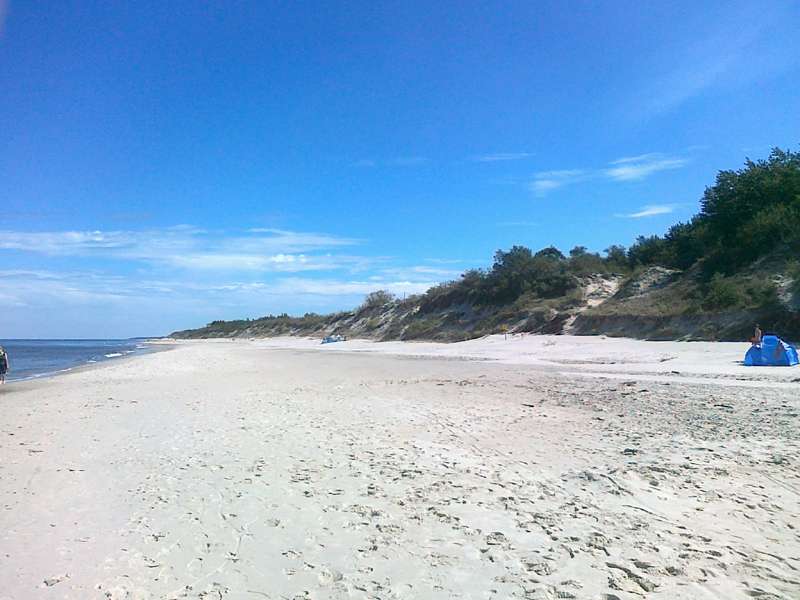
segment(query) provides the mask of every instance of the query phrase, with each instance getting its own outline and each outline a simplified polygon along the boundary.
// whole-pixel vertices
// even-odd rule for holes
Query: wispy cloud
[[[64,307],[108,306],[139,308],[146,302],[155,311],[166,301],[171,307],[188,305],[203,306],[210,317],[220,305],[249,307],[262,305],[271,299],[285,303],[309,297],[331,301],[345,297],[352,303],[372,291],[383,289],[399,295],[422,293],[444,277],[392,277],[387,275],[363,279],[286,277],[268,281],[225,280],[221,281],[170,280],[117,276],[88,271],[59,273],[11,271],[0,271],[1,290],[0,295],[0,306],[10,308],[36,307],[58,305]]]
[[[541,172],[535,174],[534,179],[530,184],[530,189],[538,195],[544,195],[549,192],[559,188],[585,179],[587,175],[586,171],[579,169],[572,169],[570,170],[557,170]]]
[[[800,44],[796,34],[797,12],[795,3],[774,1],[766,3],[725,4],[719,12],[707,16],[708,25],[701,36],[694,35],[688,44],[684,36],[677,37],[672,45],[663,46],[661,53],[653,56],[643,65],[649,75],[634,94],[628,112],[638,117],[651,117],[674,110],[696,97],[709,93],[755,84],[781,74],[800,63]]]
[[[622,158],[612,162],[612,166],[604,171],[605,175],[610,178],[617,181],[631,181],[640,180],[660,171],[669,170],[680,168],[687,165],[688,159],[669,157],[654,153],[632,157]]]
[[[260,228],[248,230],[205,230],[184,226],[143,231],[54,231],[46,232],[0,231],[0,256],[6,264],[20,265],[0,269],[0,331],[19,337],[35,335],[65,336],[86,334],[86,314],[92,314],[91,334],[111,336],[166,333],[172,329],[199,325],[212,319],[262,315],[267,312],[289,312],[295,314],[311,310],[325,312],[355,306],[365,294],[382,288],[399,295],[420,293],[441,281],[457,278],[461,271],[446,261],[404,266],[390,257],[354,255],[346,252],[364,241],[325,234]]]
[[[321,253],[322,251],[357,245],[359,240],[317,233],[297,232],[274,229],[254,229],[232,233],[207,231],[187,226],[178,226],[169,228],[134,231],[80,231],[40,232],[0,231],[0,249],[57,256],[89,256],[142,262],[192,270],[279,271],[327,270],[357,265],[367,259],[356,256]]]
[[[420,156],[402,156],[383,160],[371,159],[361,159],[352,163],[351,166],[358,168],[392,167],[408,167],[421,166],[429,163],[430,159]]]
[[[677,169],[683,167],[690,162],[687,158],[671,156],[660,153],[648,153],[635,156],[623,157],[610,162],[607,167],[599,169],[579,169],[557,170],[540,172],[535,174],[533,180],[529,182],[529,187],[536,195],[541,196],[560,188],[580,182],[590,180],[603,180],[617,182],[629,182],[643,180],[656,173],[663,171]]]
[[[503,153],[495,153],[472,157],[471,160],[475,162],[488,162],[511,161],[526,159],[532,156],[532,153],[522,152],[505,152]]]
[[[146,291],[142,282],[129,281],[124,278],[115,276],[104,276],[91,272],[59,272],[12,270],[8,271],[0,271],[0,280],[4,293],[9,297],[16,299],[16,306],[32,306],[51,303],[85,304],[95,302],[113,302],[134,295],[133,289],[138,289],[141,295],[148,295],[152,290]]]
[[[636,212],[625,214],[619,214],[618,217],[631,218],[636,219],[649,217],[673,213],[678,206],[670,204],[671,205],[646,205]]]
[[[366,241],[322,233],[289,231],[269,228],[229,230],[205,230],[185,225],[160,229],[101,231],[0,231],[0,258],[7,267],[0,270],[0,330],[20,338],[33,335],[66,336],[87,334],[112,336],[166,333],[172,329],[200,325],[212,319],[262,315],[268,312],[302,313],[308,310],[324,312],[355,306],[365,294],[383,288],[399,295],[420,293],[439,282],[457,278],[463,269],[445,258],[405,266],[392,257],[353,254]],[[92,314],[91,324],[87,326],[86,314]]]
[[[403,267],[394,267],[381,269],[378,278],[389,278],[419,281],[419,280],[442,279],[452,279],[458,277],[463,271],[459,269],[452,269],[423,265]]]
[[[283,271],[287,272],[327,270],[341,268],[349,261],[349,257],[315,256],[308,256],[301,254],[277,254],[271,255],[220,253],[193,253],[184,255],[176,255],[165,257],[159,261],[174,267],[190,270],[229,271]]]
[[[363,281],[354,280],[329,280],[293,278],[282,280],[269,287],[270,293],[294,295],[341,296],[353,296],[360,297],[379,289],[383,289],[396,294],[411,294],[422,293],[435,284],[435,280],[424,281],[392,280],[383,279]]]

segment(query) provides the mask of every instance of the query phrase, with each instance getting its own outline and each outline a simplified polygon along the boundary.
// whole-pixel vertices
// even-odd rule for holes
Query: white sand
[[[604,377],[619,378],[634,374],[641,380],[698,382],[740,386],[797,388],[794,384],[800,382],[800,368],[748,368],[742,364],[749,343],[689,342],[657,342],[600,336],[536,335],[494,335],[479,339],[450,344],[426,342],[375,342],[367,340],[353,340],[342,343],[320,344],[318,339],[284,337],[251,341],[260,348],[286,348],[332,352],[364,352],[406,356],[472,359],[494,361],[505,364],[527,365],[567,377]],[[216,340],[215,343],[231,343],[230,340]]]
[[[0,387],[0,599],[75,598],[492,598],[691,599],[800,598],[800,384],[800,369],[748,369],[737,364],[746,345],[657,343],[562,337],[494,338],[454,345],[351,342],[323,346],[304,340],[186,343],[168,352],[132,358],[42,381]]]

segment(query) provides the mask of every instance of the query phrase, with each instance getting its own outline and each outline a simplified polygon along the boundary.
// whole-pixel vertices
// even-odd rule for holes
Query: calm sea
[[[65,371],[83,365],[112,360],[139,353],[150,352],[155,349],[137,339],[119,340],[0,340],[0,345],[5,348],[9,356],[11,369],[7,376],[8,381],[40,377]]]

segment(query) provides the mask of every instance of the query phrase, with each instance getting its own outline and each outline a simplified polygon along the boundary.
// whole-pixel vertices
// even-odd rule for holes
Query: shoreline
[[[151,346],[165,346],[163,347],[154,348],[141,352],[134,352],[96,361],[89,361],[65,369],[28,376],[23,378],[15,379],[7,378],[3,387],[13,385],[17,386],[21,384],[49,380],[73,373],[91,369],[100,368],[126,360],[136,358],[169,350],[173,348],[174,344],[144,341],[141,343]]]

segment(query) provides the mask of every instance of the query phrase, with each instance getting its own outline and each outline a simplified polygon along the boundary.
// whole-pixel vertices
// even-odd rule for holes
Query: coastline
[[[12,385],[17,386],[21,384],[43,380],[48,380],[54,378],[88,369],[99,368],[125,360],[147,355],[153,353],[162,352],[171,349],[173,344],[157,341],[144,340],[141,344],[147,344],[148,350],[141,352],[133,352],[112,357],[108,357],[104,360],[88,361],[68,368],[44,372],[20,378],[7,378],[4,386]]]
[[[170,344],[170,352],[149,353],[17,385],[0,396],[5,421],[0,431],[0,552],[5,557],[0,579],[0,598],[104,597],[108,599],[206,597],[439,598],[496,596],[507,598],[597,597],[694,599],[713,596],[744,600],[754,596],[790,598],[799,590],[800,541],[790,525],[800,519],[800,479],[792,460],[800,451],[796,422],[800,409],[797,387],[754,394],[752,388],[681,381],[649,382],[648,362],[603,365],[621,370],[645,364],[640,375],[617,371],[625,379],[564,377],[559,366],[480,359],[476,347],[459,357],[417,345],[401,354],[380,350],[312,348],[310,339],[297,347],[266,347],[259,342],[197,342]]]

